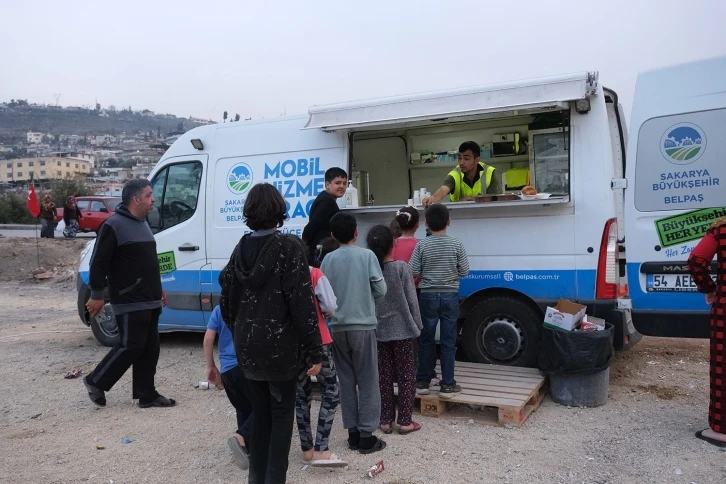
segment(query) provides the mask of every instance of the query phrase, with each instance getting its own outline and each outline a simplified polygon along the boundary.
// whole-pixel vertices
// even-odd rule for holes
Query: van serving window
[[[567,109],[475,121],[444,123],[440,125],[370,131],[355,131],[350,135],[351,151],[350,176],[357,191],[359,211],[363,212],[405,205],[410,200],[417,206],[421,206],[428,194],[434,194],[433,200],[451,204],[451,208],[490,208],[507,204],[517,206],[549,205],[569,202],[570,191],[570,113]],[[459,163],[459,150],[463,142],[472,142],[480,157],[474,178],[470,172],[464,173]],[[528,185],[535,188],[536,195],[523,197],[521,191]],[[445,186],[448,193],[440,191]]]

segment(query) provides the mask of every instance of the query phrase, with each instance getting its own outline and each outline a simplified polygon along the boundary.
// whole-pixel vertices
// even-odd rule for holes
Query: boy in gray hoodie
[[[321,269],[329,281],[337,298],[338,308],[331,318],[330,327],[333,338],[333,347],[340,385],[341,407],[344,426],[349,432],[349,447],[365,455],[385,449],[386,443],[373,435],[379,424],[381,404],[378,374],[375,301],[386,294],[386,284],[376,256],[369,250],[355,246],[358,235],[356,219],[352,215],[341,212],[332,217],[330,221],[331,235],[341,244],[340,248],[328,254],[322,262]]]

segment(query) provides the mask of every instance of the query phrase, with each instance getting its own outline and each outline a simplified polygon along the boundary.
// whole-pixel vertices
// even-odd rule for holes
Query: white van
[[[461,281],[461,347],[472,361],[524,366],[535,364],[544,308],[564,298],[586,304],[591,315],[604,318],[614,326],[618,349],[634,344],[640,337],[632,325],[627,297],[620,283],[626,272],[619,259],[623,228],[625,126],[616,93],[601,86],[596,71],[487,86],[421,94],[310,108],[308,116],[219,124],[196,128],[181,136],[168,150],[150,175],[157,206],[148,221],[156,234],[163,284],[169,304],[160,318],[161,331],[203,330],[220,294],[217,279],[238,240],[246,231],[241,210],[251,185],[267,181],[278,188],[289,205],[289,219],[281,230],[301,235],[314,197],[324,188],[324,172],[332,166],[346,169],[358,190],[359,208],[347,208],[358,220],[363,245],[366,231],[375,224],[389,225],[395,214],[422,187],[433,193],[456,165],[456,152],[461,142],[473,140],[481,145],[483,161],[492,166],[509,196],[496,200],[449,203],[452,219],[450,234],[462,240],[470,258],[471,273]],[[80,316],[102,343],[111,344],[117,339],[115,323],[100,325],[85,312],[91,242],[82,257],[78,280]],[[532,184],[541,195],[533,200],[519,199],[519,188]],[[425,237],[423,222],[418,235]]]
[[[709,308],[688,274],[687,261],[689,254],[715,219],[726,215],[726,56],[643,73],[637,79],[631,126],[634,140],[627,152],[627,178],[625,226],[627,237],[627,272],[635,326],[643,334],[659,336],[709,337]]]

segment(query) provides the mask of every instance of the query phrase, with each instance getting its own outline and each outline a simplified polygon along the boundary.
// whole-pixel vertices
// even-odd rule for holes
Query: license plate
[[[648,292],[698,292],[697,286],[690,275],[686,274],[648,274],[646,280],[646,288]],[[711,275],[712,279],[716,279],[716,275]]]

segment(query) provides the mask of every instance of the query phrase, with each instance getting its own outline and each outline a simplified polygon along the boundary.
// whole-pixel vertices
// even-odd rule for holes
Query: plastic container
[[[357,188],[352,185],[352,181],[348,181],[348,186],[344,195],[345,203],[346,208],[359,208],[359,203],[358,192]]]
[[[593,374],[556,374],[550,375],[550,394],[552,399],[557,403],[563,405],[577,407],[596,407],[604,405],[608,399],[610,367]]]
[[[541,334],[538,367],[550,377],[550,394],[554,402],[562,405],[580,407],[597,407],[605,404],[608,400],[609,380],[609,371],[614,359],[613,341],[614,337],[614,327],[609,323],[605,323],[605,329],[598,331],[562,331],[544,327]]]

